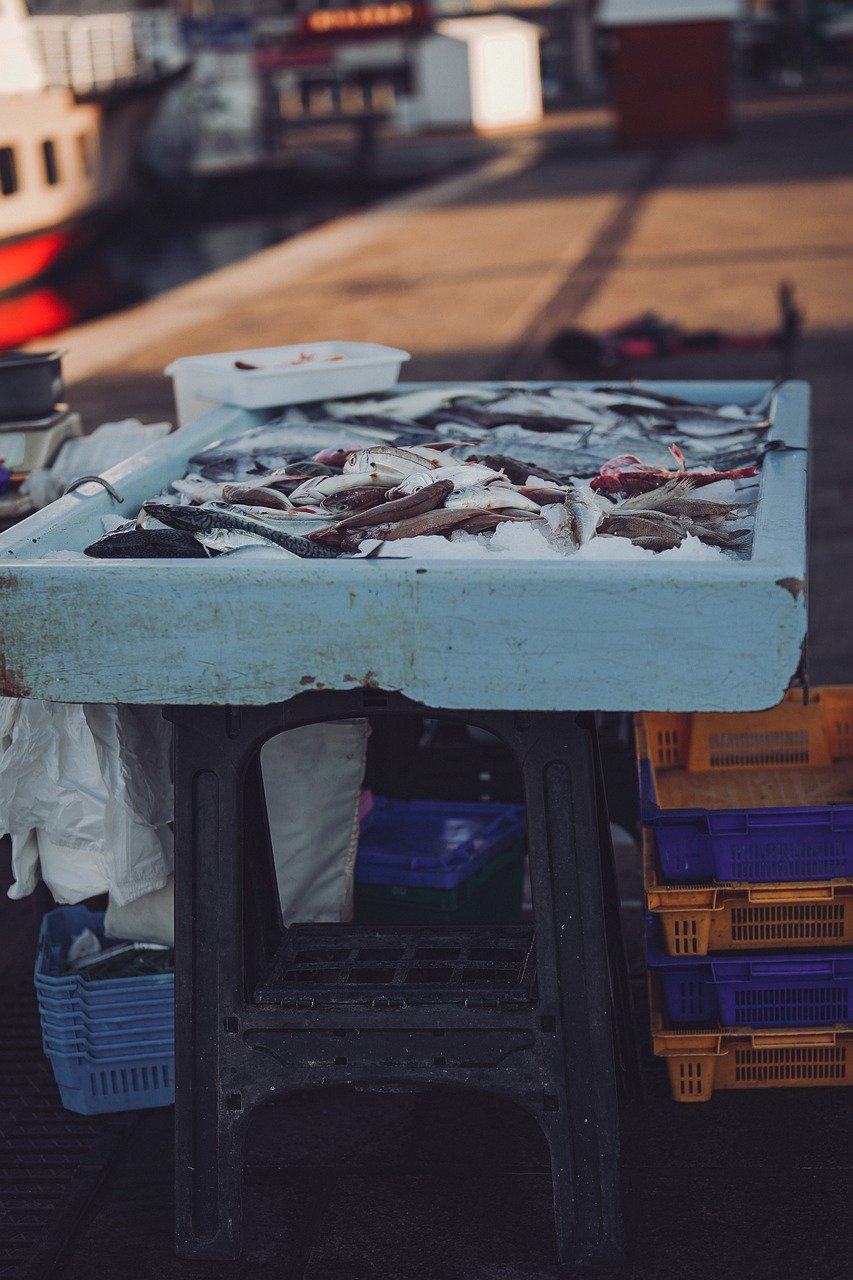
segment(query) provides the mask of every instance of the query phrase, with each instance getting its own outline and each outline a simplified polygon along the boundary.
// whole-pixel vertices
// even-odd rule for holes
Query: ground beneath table
[[[265,1110],[250,1140],[245,1178],[246,1254],[241,1263],[213,1264],[180,1262],[173,1254],[173,1109],[110,1117],[76,1117],[62,1111],[42,1055],[30,974],[32,929],[22,926],[23,905],[0,897],[0,923],[19,962],[6,965],[0,1066],[0,1228],[0,1280],[79,1280],[82,1275],[118,1280],[562,1280],[555,1258],[550,1174],[546,1147],[532,1118],[490,1097],[436,1090],[416,1095],[365,1095],[341,1089],[311,1095]],[[706,1105],[674,1104],[664,1064],[651,1056],[643,977],[642,920],[637,901],[637,868],[622,845],[623,923],[634,987],[646,1098],[628,1141],[629,1205],[636,1260],[625,1280],[668,1280],[681,1274],[711,1280],[844,1280],[853,1247],[853,1220],[849,1212],[853,1111],[846,1088],[717,1092]]]
[[[414,1097],[379,1097],[336,1090],[268,1111],[251,1147],[245,1185],[247,1248],[243,1262],[217,1265],[179,1262],[172,1254],[173,1217],[171,1111],[147,1113],[138,1123],[53,1280],[77,1280],[82,1273],[133,1280],[393,1280],[557,1280],[547,1153],[533,1120],[493,1099],[433,1091]],[[630,1200],[636,1243],[635,1280],[665,1280],[688,1274],[707,1280],[843,1279],[853,1243],[848,1206],[852,1129],[849,1091],[824,1089],[718,1094],[705,1106],[676,1105],[670,1098],[663,1065],[646,1056],[647,1106],[633,1144],[634,1179]]]

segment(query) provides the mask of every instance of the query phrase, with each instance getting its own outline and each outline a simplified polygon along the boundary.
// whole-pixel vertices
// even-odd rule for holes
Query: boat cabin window
[[[14,194],[18,189],[18,178],[15,151],[11,146],[0,146],[0,193],[5,196]]]
[[[55,142],[50,139],[45,139],[42,143],[42,155],[45,180],[48,185],[56,185],[59,181],[59,170]]]
[[[91,133],[78,134],[77,140],[77,144],[81,168],[84,175],[88,177],[93,174],[95,157],[94,152],[94,139]]]

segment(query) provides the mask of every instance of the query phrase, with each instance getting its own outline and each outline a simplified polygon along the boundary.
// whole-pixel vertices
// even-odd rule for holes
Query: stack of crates
[[[795,690],[769,712],[732,714],[646,713],[635,718],[644,842],[644,870],[653,1044],[655,1054],[666,1059],[673,1096],[683,1102],[707,1101],[714,1089],[853,1084],[853,687],[814,689],[807,701]]]
[[[355,917],[360,924],[510,924],[520,921],[525,851],[524,806],[501,803],[414,800],[407,801],[377,797],[362,824],[355,867]]]
[[[79,905],[52,910],[42,921],[35,970],[35,980],[45,1052],[50,1061],[65,1109],[86,1115],[163,1106],[174,1102],[174,973],[152,974],[125,978],[97,979],[67,972],[66,959],[73,940],[88,928],[104,942],[104,916]]]

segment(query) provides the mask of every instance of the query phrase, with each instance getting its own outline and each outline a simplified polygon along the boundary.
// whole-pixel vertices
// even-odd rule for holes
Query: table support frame
[[[250,1116],[259,1105],[304,1089],[339,1084],[379,1090],[442,1085],[485,1090],[522,1104],[538,1121],[550,1148],[558,1254],[563,1264],[611,1268],[624,1257],[619,1115],[637,1080],[627,976],[619,926],[615,879],[594,722],[589,714],[429,709],[396,693],[362,689],[344,692],[316,691],[267,707],[170,706],[165,713],[174,725],[176,895],[176,1242],[179,1255],[196,1259],[232,1259],[242,1252],[242,1150]],[[311,723],[411,713],[459,721],[489,730],[512,750],[523,780],[534,909],[536,980],[533,998],[465,997],[434,1004],[419,997],[342,1003],[305,990],[283,990],[274,1002],[255,998],[256,978],[268,969],[282,936],[259,764],[260,747],[282,731]]]

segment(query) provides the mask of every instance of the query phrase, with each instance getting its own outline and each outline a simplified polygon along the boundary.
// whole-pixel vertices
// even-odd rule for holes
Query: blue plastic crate
[[[94,979],[64,972],[66,954],[73,938],[87,927],[104,939],[103,915],[81,906],[59,908],[45,916],[41,927],[35,974],[45,1052],[51,1062],[64,1105],[75,1112],[89,1114],[169,1105],[174,1099],[174,974],[144,975],[127,979]]]
[[[129,1052],[138,1046],[149,1047],[154,1044],[166,1048],[174,1046],[174,1024],[162,1024],[146,1029],[125,1028],[116,1032],[101,1032],[97,1028],[75,1027],[56,1029],[42,1021],[42,1034],[46,1047],[59,1048],[76,1046],[82,1050],[90,1050],[98,1053],[114,1051]]]
[[[174,1012],[172,1007],[159,1013],[138,1014],[135,1010],[131,1013],[124,1013],[119,1016],[100,1017],[81,1012],[55,1013],[46,1010],[40,1006],[40,1013],[43,1030],[56,1038],[71,1032],[77,1033],[84,1031],[89,1034],[100,1035],[149,1035],[156,1031],[172,1033],[174,1028]]]
[[[141,1016],[152,1016],[163,1017],[173,1015],[174,1007],[174,986],[172,982],[163,989],[163,993],[150,1000],[138,1000],[120,996],[101,999],[85,989],[76,994],[62,993],[58,996],[46,995],[41,991],[37,991],[37,998],[40,1011],[58,1018],[78,1017],[96,1019],[126,1016],[132,1012]]]
[[[170,1034],[147,1037],[142,1036],[124,1039],[112,1037],[100,1039],[84,1035],[55,1037],[43,1032],[43,1047],[48,1054],[59,1053],[81,1054],[96,1060],[120,1057],[131,1057],[150,1054],[161,1055],[174,1054],[174,1035]]]
[[[48,1055],[59,1088],[63,1106],[72,1111],[85,1115],[168,1106],[174,1102],[174,1053],[153,1053],[94,1058],[84,1054],[50,1051]]]
[[[661,809],[657,802],[652,766],[648,760],[640,761],[641,820],[654,829],[662,874],[672,881],[777,882],[853,877],[853,805],[752,809]]]
[[[158,997],[173,998],[174,974],[157,974],[131,978],[94,980],[65,972],[65,959],[72,940],[85,928],[91,929],[100,939],[104,938],[103,913],[90,912],[84,905],[57,908],[48,914],[42,920],[35,970],[35,983],[38,996],[72,999],[83,994],[92,1005],[148,1001]]]
[[[520,839],[525,829],[524,806],[493,803],[464,803],[433,801],[403,801],[377,797],[373,809],[362,825],[355,868],[356,883],[453,890]]]
[[[671,957],[662,952],[655,926],[650,926],[647,956],[650,968],[660,979],[669,1016],[675,1022],[686,1024],[718,1023],[724,1026],[769,1027],[825,1026],[853,1021],[853,952],[729,953],[722,955],[691,958]]]

